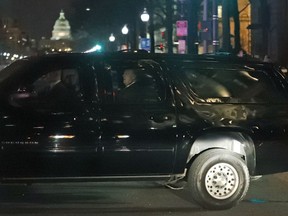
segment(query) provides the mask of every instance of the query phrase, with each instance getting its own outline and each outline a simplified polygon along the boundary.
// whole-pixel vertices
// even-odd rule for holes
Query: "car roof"
[[[173,62],[186,61],[215,61],[224,63],[229,64],[245,64],[250,63],[264,65],[268,64],[271,65],[271,63],[265,63],[257,59],[252,58],[248,57],[239,57],[232,55],[210,54],[199,55],[181,54],[154,53],[142,52],[116,52],[106,53],[95,52],[91,53],[58,53],[48,54],[37,56],[33,56],[25,58],[24,60],[33,61],[44,61],[46,60],[51,61],[55,60],[55,61],[64,59],[69,60],[69,59],[73,60],[101,58],[109,58],[128,59],[141,59],[139,58],[151,59],[157,61]]]

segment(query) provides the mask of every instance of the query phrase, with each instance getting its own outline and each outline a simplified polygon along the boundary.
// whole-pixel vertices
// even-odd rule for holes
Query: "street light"
[[[126,44],[126,49],[129,49],[128,38],[129,29],[128,28],[126,24],[125,24],[122,29],[123,30],[121,30],[123,35],[125,36],[126,41],[125,44],[126,42],[125,46]]]
[[[110,42],[114,42],[116,38],[115,37],[112,32],[110,36],[109,35],[109,40]]]
[[[150,15],[148,13],[146,8],[144,8],[144,10],[142,14],[141,15],[141,20],[146,23],[147,22],[149,21],[150,17]]]
[[[150,39],[147,38],[149,38],[148,31],[148,24],[150,17],[150,15],[148,13],[146,8],[144,8],[144,10],[140,17],[142,21],[143,23],[144,21],[145,27],[145,38],[141,39],[141,48],[148,50],[150,50]]]
[[[145,25],[145,29],[146,39],[147,37],[147,30],[148,22],[150,18],[150,15],[148,13],[146,8],[144,8],[144,10],[140,17],[143,23],[144,21]]]
[[[114,35],[113,34],[112,32],[111,35],[109,37],[109,42],[110,42],[108,46],[108,49],[111,51],[116,51],[115,43],[114,43],[116,39]]]
[[[126,24],[125,24],[122,29],[122,34],[127,35],[129,31],[129,30]]]

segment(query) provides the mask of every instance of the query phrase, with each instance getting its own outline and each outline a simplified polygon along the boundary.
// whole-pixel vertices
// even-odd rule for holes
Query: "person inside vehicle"
[[[122,76],[123,78],[123,83],[125,86],[118,94],[118,100],[122,103],[145,103],[153,100],[157,100],[157,96],[158,96],[154,86],[153,79],[152,77],[147,75],[143,69],[132,69],[130,68],[125,70]]]
[[[49,79],[50,87],[49,94],[48,92],[47,99],[55,106],[63,107],[64,105],[69,107],[74,100],[75,102],[76,96],[75,81],[75,74],[67,73],[61,73],[61,71],[55,71],[51,73],[50,72],[48,79]]]
[[[119,92],[118,96],[118,100],[121,102],[126,103],[131,102],[139,96],[139,92],[141,91],[139,83],[137,79],[137,71],[134,69],[126,69],[123,74],[122,76],[123,78],[123,84],[126,86]]]
[[[66,95],[67,97],[67,89],[65,84],[61,78],[61,71],[54,71],[50,73],[49,73],[47,78],[49,83],[49,94],[48,92],[49,97],[53,98],[54,99],[61,98],[65,96]]]

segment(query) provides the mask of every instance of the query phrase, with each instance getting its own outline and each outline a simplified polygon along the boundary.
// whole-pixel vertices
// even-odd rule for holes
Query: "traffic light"
[[[165,39],[165,31],[161,31],[161,38],[164,39]]]
[[[200,36],[201,40],[212,40],[212,22],[210,21],[203,21],[201,25],[201,27]]]

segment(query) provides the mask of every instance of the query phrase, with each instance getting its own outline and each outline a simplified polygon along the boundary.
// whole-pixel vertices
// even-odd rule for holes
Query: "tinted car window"
[[[38,68],[37,75],[33,76],[26,80],[20,80],[15,87],[17,88],[10,93],[9,100],[11,106],[18,107],[27,108],[39,110],[56,111],[54,110],[62,111],[66,111],[73,110],[82,96],[79,80],[79,72],[78,68],[72,67],[56,67],[53,69],[45,70],[41,71],[41,68]]]
[[[183,80],[186,84],[194,93],[198,97],[205,100],[207,102],[216,102],[223,103],[221,102],[244,103],[260,103],[281,102],[285,101],[284,95],[277,89],[277,85],[269,74],[265,70],[250,68],[241,68],[233,66],[222,68],[217,66],[210,65],[211,67],[182,67]]]
[[[103,100],[107,103],[130,104],[148,104],[161,102],[165,97],[164,86],[163,82],[157,73],[157,69],[153,68],[149,63],[144,63],[140,61],[131,61],[129,62],[113,62],[106,65],[103,74],[103,79],[105,83],[103,87]]]

